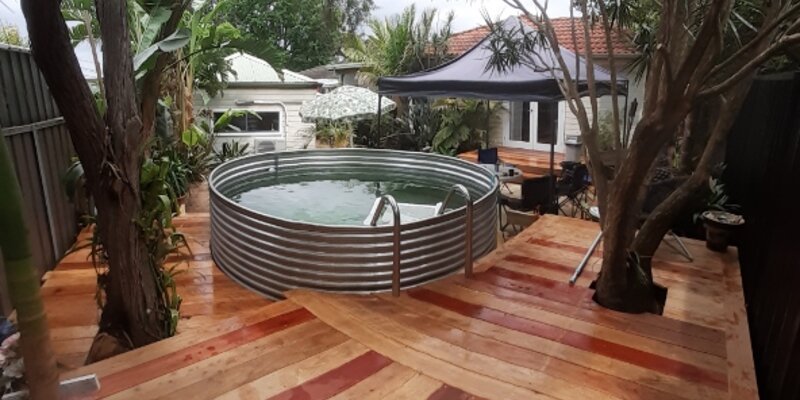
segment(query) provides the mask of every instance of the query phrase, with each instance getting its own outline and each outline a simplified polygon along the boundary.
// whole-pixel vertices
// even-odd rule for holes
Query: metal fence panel
[[[54,267],[73,242],[77,231],[77,223],[74,208],[65,192],[62,178],[74,153],[68,132],[47,87],[30,53],[26,50],[0,45],[0,134],[10,151],[24,200],[29,239],[33,252],[35,264],[41,274]],[[0,311],[7,311],[9,307],[4,279],[0,279]],[[0,262],[0,275],[5,276]]]
[[[800,73],[763,77],[756,80],[738,118],[729,137],[726,154],[725,183],[732,200],[741,204],[746,223],[740,233],[739,254],[756,370],[761,398],[768,399],[800,399],[800,290],[800,257],[799,234],[800,214],[796,211],[797,205],[796,187],[800,173]]]

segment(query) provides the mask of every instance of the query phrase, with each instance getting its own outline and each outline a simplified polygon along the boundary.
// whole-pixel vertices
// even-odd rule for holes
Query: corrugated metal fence
[[[52,268],[73,243],[77,229],[74,209],[66,195],[62,179],[74,153],[68,131],[30,52],[19,48],[0,46],[0,132],[10,151],[26,205],[25,215],[29,231],[29,238],[33,251],[34,261],[41,274]],[[0,298],[0,304],[6,312],[9,306],[7,299]],[[8,292],[0,281],[0,290],[4,295]]]
[[[746,223],[740,234],[739,250],[748,316],[759,388],[762,399],[800,399],[800,245],[800,215],[797,211],[800,176],[800,74],[785,74],[760,78],[754,84],[731,133],[727,147],[725,180],[729,193],[742,207]]]

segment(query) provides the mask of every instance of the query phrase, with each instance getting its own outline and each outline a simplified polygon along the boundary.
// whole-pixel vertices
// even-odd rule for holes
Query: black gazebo
[[[462,55],[446,63],[432,69],[403,76],[383,77],[378,79],[378,91],[381,96],[386,95],[416,97],[455,97],[506,101],[553,102],[566,100],[559,87],[558,79],[563,77],[562,70],[558,65],[553,49],[540,44],[525,62],[502,71],[495,70],[487,66],[493,52],[489,45],[491,33]],[[586,64],[582,58],[564,47],[560,47],[560,51],[572,78],[578,80],[578,88],[583,96],[587,94],[589,87],[586,76]],[[605,68],[595,65],[593,70],[596,90],[599,96],[611,94],[611,76]],[[502,23],[505,29],[514,32],[522,41],[524,36],[537,34],[534,30],[516,17],[509,17]],[[618,77],[618,93],[626,95],[628,82],[625,77]],[[550,175],[554,174],[554,141],[551,141],[550,162]],[[380,96],[378,116],[380,125]]]

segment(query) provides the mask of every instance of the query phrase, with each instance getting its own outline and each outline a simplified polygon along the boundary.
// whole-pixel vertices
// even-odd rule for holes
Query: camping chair
[[[585,208],[584,204],[589,184],[589,175],[588,168],[582,163],[564,161],[561,163],[562,169],[562,174],[556,184],[556,195],[558,199],[564,198],[558,202],[558,209],[565,215],[576,216],[580,209],[582,219],[585,215]],[[566,206],[570,206],[568,210]]]
[[[493,165],[497,166],[503,162],[499,159],[498,148],[494,147],[495,148],[477,149],[477,158],[478,164]],[[501,182],[501,184],[509,193],[513,193],[513,192],[506,182]]]
[[[665,179],[665,173],[657,171],[654,175],[654,179],[646,188],[645,196],[641,212],[639,218],[639,225],[641,226],[656,207],[668,198],[670,194],[680,186],[686,179],[686,177],[670,177]],[[688,261],[693,262],[693,257],[681,239],[670,229],[667,235],[674,239],[675,245],[668,241],[664,242],[685,257]]]
[[[542,214],[551,210],[553,206],[550,195],[553,179],[549,176],[533,178],[523,180],[520,186],[520,198],[501,196],[499,205],[500,229],[505,238],[505,234],[508,227],[512,227],[515,233],[519,233],[523,229],[533,223]],[[503,223],[502,215],[504,211],[506,215],[506,219]]]
[[[481,164],[495,164],[495,165],[500,163],[500,161],[497,148],[489,148],[485,149],[478,149],[477,153],[478,163]]]

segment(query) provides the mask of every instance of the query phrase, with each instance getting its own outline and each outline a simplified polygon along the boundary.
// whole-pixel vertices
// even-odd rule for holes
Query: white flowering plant
[[[8,320],[0,321],[0,337],[3,341],[0,345],[0,396],[22,390],[24,387],[24,366],[19,344],[20,335]]]

